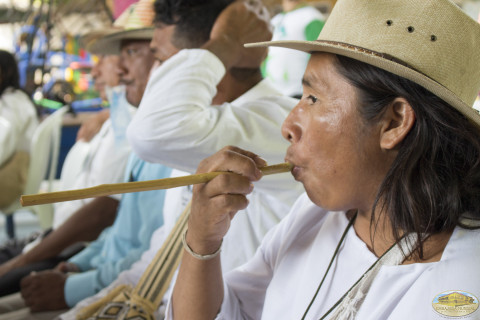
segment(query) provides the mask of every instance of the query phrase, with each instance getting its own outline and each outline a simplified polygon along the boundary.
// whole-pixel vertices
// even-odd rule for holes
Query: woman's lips
[[[288,156],[284,159],[286,160],[284,161],[289,163],[293,166],[291,172],[291,173],[295,179],[296,180],[298,180],[301,174],[302,168],[298,166],[294,163],[296,162],[291,161]]]
[[[293,165],[295,166],[293,167],[291,172],[292,172],[293,177],[298,181],[300,179],[301,175],[301,173],[302,169],[298,166]]]

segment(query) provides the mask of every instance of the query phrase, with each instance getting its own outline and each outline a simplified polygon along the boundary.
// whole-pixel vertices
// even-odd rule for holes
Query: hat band
[[[397,58],[385,53],[382,53],[361,47],[342,42],[333,41],[327,40],[315,40],[315,42],[330,44],[348,49],[352,51],[354,51],[374,56],[380,58],[388,60],[408,68],[413,70],[427,77],[426,75],[414,68],[412,66],[405,62]]]

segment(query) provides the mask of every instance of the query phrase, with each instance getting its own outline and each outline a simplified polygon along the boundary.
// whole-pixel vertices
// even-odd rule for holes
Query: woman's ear
[[[416,117],[414,112],[409,102],[405,98],[397,97],[387,108],[383,116],[383,124],[381,130],[381,134],[380,145],[382,149],[390,150],[396,148],[404,139],[415,123]]]

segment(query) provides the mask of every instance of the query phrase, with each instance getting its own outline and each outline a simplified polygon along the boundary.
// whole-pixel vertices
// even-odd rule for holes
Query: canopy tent
[[[114,7],[112,2],[107,0],[0,0],[0,41],[2,48],[14,52],[17,58],[20,75],[21,86],[32,95],[35,101],[41,104],[45,101],[52,100],[58,102],[49,106],[57,107],[75,100],[89,100],[94,99],[92,103],[98,105],[99,101],[93,88],[93,82],[89,73],[94,58],[79,46],[79,38],[84,34],[90,31],[104,28],[110,25],[114,18]]]

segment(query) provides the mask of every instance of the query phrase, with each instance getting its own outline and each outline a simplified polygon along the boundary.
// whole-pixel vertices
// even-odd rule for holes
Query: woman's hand
[[[255,154],[229,145],[210,157],[202,161],[197,169],[197,173],[205,173],[215,171],[226,171],[231,173],[219,175],[207,183],[194,186],[193,190],[192,207],[188,225],[187,242],[194,252],[201,254],[210,254],[216,251],[220,246],[223,238],[230,226],[230,222],[238,211],[244,209],[248,204],[247,196],[253,189],[252,181],[257,181],[262,177],[262,173],[258,168],[265,166],[267,162]]]

